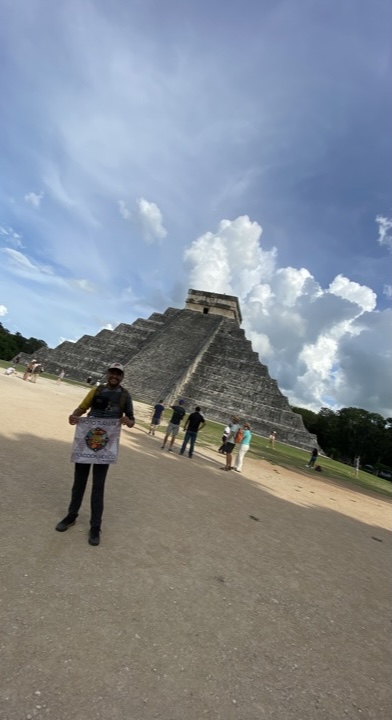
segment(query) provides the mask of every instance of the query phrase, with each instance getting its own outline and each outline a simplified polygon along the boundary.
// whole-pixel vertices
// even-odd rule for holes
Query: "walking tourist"
[[[272,431],[269,437],[269,440],[268,447],[274,448],[275,446],[276,435],[276,431]]]
[[[81,417],[89,410],[88,417],[101,418],[116,418],[120,419],[120,424],[132,428],[135,423],[132,399],[128,391],[121,385],[124,375],[124,367],[119,363],[112,363],[108,369],[106,385],[92,388],[82,402],[71,414],[68,419],[69,424],[76,425]],[[106,476],[109,468],[109,464],[93,464],[91,500],[90,530],[88,541],[90,545],[99,545],[101,525],[104,503],[104,491]],[[68,514],[56,526],[56,531],[63,532],[75,524],[85,491],[91,466],[91,464],[75,463],[74,480]]]
[[[56,384],[59,385],[65,376],[65,371],[62,369],[60,372],[59,376],[57,377]]]
[[[315,447],[312,452],[309,462],[306,466],[306,467],[313,468],[316,462],[318,455],[318,449]]]
[[[26,368],[25,372],[23,376],[23,380],[27,381],[27,379],[30,379],[36,364],[36,360],[34,359],[30,361],[26,367]]]
[[[156,428],[160,425],[162,415],[165,409],[163,403],[162,398],[154,407],[153,413],[151,419],[150,427],[148,433],[154,436]]]

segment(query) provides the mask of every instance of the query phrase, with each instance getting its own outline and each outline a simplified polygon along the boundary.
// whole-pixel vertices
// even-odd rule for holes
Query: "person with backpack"
[[[69,424],[76,425],[80,417],[89,410],[88,417],[101,418],[116,418],[120,419],[120,424],[132,428],[135,423],[131,394],[121,385],[124,375],[124,367],[119,363],[112,363],[107,370],[107,383],[91,389],[85,398],[71,414],[68,419]],[[106,476],[109,468],[109,464],[93,464],[93,478],[91,496],[90,530],[88,540],[89,544],[94,546],[99,545],[102,518],[104,503],[104,491]],[[63,532],[75,524],[85,491],[91,466],[91,464],[75,463],[74,480],[71,496],[71,500],[66,517],[57,524],[55,529],[59,532]]]
[[[230,432],[227,439],[225,446],[226,458],[226,465],[221,469],[228,471],[232,469],[232,455],[236,440],[237,433],[240,431],[239,418],[236,416],[232,416],[230,427]]]
[[[242,472],[242,467],[245,455],[248,452],[252,435],[250,431],[250,423],[245,423],[243,427],[243,436],[240,442],[239,446],[238,453],[234,469],[238,472]]]

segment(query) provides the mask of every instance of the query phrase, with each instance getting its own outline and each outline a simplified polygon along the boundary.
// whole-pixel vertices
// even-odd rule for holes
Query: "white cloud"
[[[0,305],[0,317],[3,317],[8,314],[8,310],[6,306],[2,305]]]
[[[144,238],[147,243],[151,243],[155,240],[162,241],[167,235],[167,231],[163,225],[163,221],[162,214],[158,206],[154,202],[150,202],[141,197],[137,202],[140,220],[142,225]]]
[[[126,204],[123,200],[119,200],[118,203],[119,211],[121,215],[125,220],[129,220],[132,216],[131,212],[129,210],[126,205]]]
[[[39,207],[44,196],[43,192],[37,194],[33,192],[32,192],[25,194],[24,199],[26,202],[36,208],[38,208]]]
[[[75,279],[71,281],[71,284],[79,289],[83,290],[84,292],[91,293],[96,292],[96,287],[89,280],[83,279]]]
[[[370,288],[351,281],[339,274],[330,285],[329,289],[331,293],[355,303],[360,307],[362,311],[372,311],[376,306],[377,296]]]
[[[386,245],[391,251],[392,247],[392,219],[380,215],[376,217],[376,222],[378,225],[378,241],[380,245]]]
[[[318,409],[323,405],[336,407],[353,404],[372,409],[387,408],[385,389],[388,385],[387,365],[380,362],[380,374],[373,395],[370,399],[367,392],[367,371],[360,374],[367,364],[353,354],[368,350],[366,341],[360,338],[371,335],[368,327],[371,320],[361,323],[362,318],[373,318],[376,314],[376,295],[371,289],[352,281],[339,273],[327,288],[322,288],[308,270],[290,267],[278,268],[276,250],[264,251],[260,244],[262,228],[245,216],[231,221],[222,221],[216,233],[209,232],[196,239],[185,251],[184,258],[189,274],[189,287],[239,296],[243,317],[243,326],[262,363],[268,364],[271,376],[277,379],[281,390],[288,396],[291,403]],[[350,374],[345,368],[351,368],[357,377],[356,387],[350,390]],[[383,339],[381,343],[387,353],[388,341]]]
[[[14,230],[12,227],[6,228],[0,225],[0,236],[5,237],[7,242],[15,247],[24,248],[23,244],[21,240],[22,239],[22,235]]]
[[[392,298],[392,286],[390,285],[385,284],[383,288],[383,293],[386,297],[391,298]]]

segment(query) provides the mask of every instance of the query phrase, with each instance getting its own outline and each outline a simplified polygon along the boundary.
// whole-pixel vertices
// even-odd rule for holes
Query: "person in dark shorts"
[[[227,439],[230,433],[230,425],[227,425],[224,430],[224,432],[221,439],[222,443],[218,451],[221,454],[225,454],[225,447]]]
[[[239,423],[239,419],[237,416],[233,416],[230,426],[230,433],[227,439],[225,447],[226,457],[226,465],[223,469],[227,471],[232,470],[232,455],[235,444],[235,437],[240,427]]]
[[[188,457],[192,458],[194,450],[195,443],[197,438],[198,431],[204,428],[205,424],[205,418],[201,415],[199,406],[197,406],[194,412],[190,414],[185,423],[184,428],[185,432],[185,436],[180,450],[180,455],[183,455],[189,442],[189,446]]]
[[[165,409],[163,404],[163,400],[159,400],[159,402],[154,407],[154,409],[148,434],[155,435],[155,431],[156,427],[160,424],[162,415]]]
[[[182,420],[186,413],[184,406],[184,400],[180,399],[177,405],[170,406],[173,411],[173,413],[170,421],[167,427],[166,432],[161,449],[165,448],[169,436],[171,437],[170,442],[168,449],[169,452],[173,452],[173,445],[177,434],[179,430],[181,420]]]

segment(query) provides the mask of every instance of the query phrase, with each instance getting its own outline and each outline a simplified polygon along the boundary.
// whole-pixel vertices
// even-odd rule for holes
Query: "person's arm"
[[[130,394],[128,392],[127,400],[124,413],[120,420],[121,425],[125,425],[130,428],[131,428],[135,425],[135,421],[133,409],[133,404],[132,399]]]
[[[200,431],[201,430],[205,427],[206,423],[207,422],[203,421],[202,422],[200,425],[198,430]]]
[[[78,420],[91,406],[93,398],[96,392],[96,388],[92,388],[87,395],[77,408],[72,412],[68,419],[70,425],[77,425]]]

